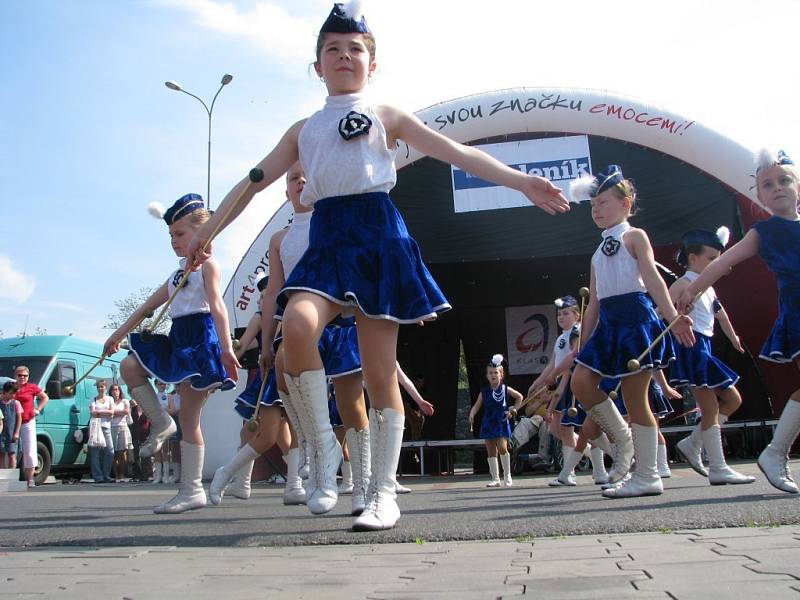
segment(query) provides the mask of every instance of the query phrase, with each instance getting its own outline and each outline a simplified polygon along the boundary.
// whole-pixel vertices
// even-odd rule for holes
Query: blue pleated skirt
[[[575,406],[577,410],[577,414],[574,416],[569,416],[568,411],[572,404],[573,395],[570,386],[568,385],[564,393],[557,404],[555,410],[561,411],[562,417],[560,423],[565,426],[573,426],[578,427],[582,426],[586,418],[587,414],[579,401],[576,401]]]
[[[243,392],[236,398],[235,402],[234,409],[243,419],[248,420],[252,418],[256,404],[257,397],[261,389],[262,379],[260,369],[256,369],[256,374]],[[282,402],[278,393],[275,370],[271,369],[269,370],[263,394],[260,399],[260,403],[262,407],[281,406]]]
[[[790,284],[785,284],[779,288],[779,313],[775,323],[760,353],[761,358],[769,361],[781,363],[794,362],[800,355],[800,286],[794,286]]]
[[[617,390],[618,397],[612,401],[615,405],[617,409],[623,417],[627,417],[628,413],[622,397],[621,386],[618,390],[617,387],[620,379],[616,378],[603,378],[598,387],[602,391],[607,395],[613,390]]]
[[[409,234],[402,218],[386,193],[376,192],[326,198],[316,202],[310,225],[309,247],[290,275],[278,298],[279,306],[285,306],[292,291],[310,291],[345,307],[358,307],[366,316],[411,324],[434,318],[451,307],[423,262],[416,242]]]
[[[174,318],[168,335],[154,335],[150,342],[143,342],[139,333],[130,333],[129,338],[130,349],[150,376],[170,384],[177,384],[188,380],[192,388],[199,391],[204,391],[220,389],[227,390],[235,387],[235,382],[230,379],[221,361],[221,351],[218,336],[210,313],[196,313]]]
[[[666,335],[659,342],[640,362],[640,369],[634,372],[628,371],[627,364],[630,359],[637,358],[666,327],[662,320],[657,316],[651,299],[644,293],[637,292],[603,298],[600,302],[600,312],[597,326],[582,350],[576,358],[576,362],[605,377],[615,378],[629,376],[641,371],[656,368],[665,368],[674,358],[674,350],[671,336]]]
[[[674,385],[687,385],[699,387],[727,389],[738,381],[739,376],[711,353],[711,338],[695,331],[695,344],[690,348],[676,344],[676,360],[670,367],[669,382]]]

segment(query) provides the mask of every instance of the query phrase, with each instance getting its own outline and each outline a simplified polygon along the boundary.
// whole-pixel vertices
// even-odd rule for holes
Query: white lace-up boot
[[[284,505],[301,505],[306,503],[306,492],[302,485],[302,481],[298,473],[300,457],[300,448],[290,448],[284,459],[287,465],[287,476],[283,494],[283,501]]]
[[[668,455],[666,444],[659,444],[657,448],[657,468],[659,476],[663,479],[671,477],[671,470],[669,466]]]
[[[153,462],[153,474],[152,483],[157,484],[161,483],[162,479],[162,462]]]
[[[499,466],[497,457],[488,457],[487,460],[491,481],[485,486],[490,488],[501,487],[501,481],[499,475]]]
[[[340,446],[333,431],[329,420],[327,382],[324,369],[306,371],[295,377],[284,373],[291,400],[299,417],[309,450],[310,470],[306,504],[312,514],[325,514],[334,508],[338,499],[338,490],[336,476],[342,456]]]
[[[369,487],[371,468],[370,443],[370,430],[368,426],[359,431],[352,427],[346,431],[347,446],[349,450],[352,470],[352,483],[351,516],[359,516],[364,510],[367,503],[367,495]]]
[[[500,462],[502,466],[503,472],[503,485],[506,487],[510,487],[513,485],[510,462],[510,453],[506,452],[505,454],[500,454],[499,456]]]
[[[601,447],[592,445],[590,450],[592,466],[592,474],[593,480],[596,485],[601,485],[609,482],[609,477],[604,464],[604,452]]]
[[[352,494],[354,485],[353,484],[353,475],[352,466],[350,461],[343,460],[341,466],[341,472],[342,478],[338,488],[339,495],[345,495]]]
[[[132,394],[151,423],[150,432],[147,439],[140,447],[140,458],[148,458],[157,453],[165,441],[177,431],[177,427],[174,421],[167,411],[161,405],[151,384],[147,383],[132,389]]]
[[[770,484],[782,491],[793,493],[800,492],[792,477],[788,464],[788,453],[800,430],[800,402],[790,399],[785,406],[778,423],[771,443],[763,450],[758,459],[758,466],[767,478]]]
[[[676,449],[693,470],[704,477],[708,477],[708,472],[703,464],[702,455],[702,434],[701,425],[698,423],[693,429],[690,435],[680,440],[676,445]]]
[[[260,455],[250,444],[245,444],[237,453],[229,463],[218,468],[215,473],[209,489],[209,497],[213,505],[219,505],[223,496],[239,470],[248,465],[252,468],[253,461]]]
[[[577,452],[573,447],[563,447],[563,459],[562,468],[557,478],[549,483],[549,487],[562,487],[566,486],[571,487],[577,485],[575,473],[575,469],[581,460],[583,456],[582,452]]]
[[[610,483],[618,482],[629,472],[633,457],[633,447],[631,431],[614,404],[610,399],[606,399],[589,409],[588,413],[598,425],[610,438],[614,439],[613,451],[611,455],[613,462],[612,468],[608,474]]]
[[[708,477],[710,485],[743,484],[749,484],[755,482],[755,477],[745,475],[730,468],[725,461],[722,444],[721,429],[719,425],[715,425],[702,432],[703,444],[706,450],[709,460]]]
[[[155,514],[181,513],[190,510],[204,507],[207,503],[206,494],[202,484],[202,471],[204,459],[204,446],[180,441],[183,472],[183,477],[178,489],[178,494],[167,502],[154,508]]]
[[[659,495],[663,492],[663,484],[658,474],[657,461],[658,431],[657,427],[632,424],[631,429],[636,458],[636,468],[629,480],[611,489],[607,489],[602,492],[603,496],[611,498],[618,498]]]
[[[372,468],[371,477],[367,496],[368,500],[367,505],[363,513],[354,520],[353,527],[354,531],[363,531],[391,529],[401,517],[400,509],[396,501],[395,482],[394,478],[397,468],[401,448],[405,417],[402,412],[389,408],[379,410],[370,408],[369,421]]]

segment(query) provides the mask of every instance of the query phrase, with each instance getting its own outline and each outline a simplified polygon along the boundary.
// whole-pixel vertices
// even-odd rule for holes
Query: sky
[[[219,95],[212,116],[211,208],[273,147],[288,126],[322,106],[326,90],[311,69],[316,33],[332,6],[323,0],[5,0],[0,3],[0,71],[4,80],[0,100],[0,213],[5,224],[0,235],[0,333],[6,337],[37,329],[102,341],[115,302],[144,287],[157,287],[176,266],[165,225],[147,214],[147,203],[157,200],[166,206],[190,190],[206,196],[208,115],[197,100],[163,86],[171,79],[209,103],[226,72],[234,79]],[[775,147],[800,158],[800,119],[792,112],[798,98],[796,27],[800,19],[800,1],[673,0],[669,2],[500,0],[490,3],[467,0],[366,1],[366,15],[377,40],[378,72],[369,91],[375,100],[413,112],[456,97],[511,87],[579,87],[630,95],[702,123],[751,148]],[[259,193],[240,218],[215,241],[215,253],[223,268],[223,289],[252,240],[285,197],[282,181]]]

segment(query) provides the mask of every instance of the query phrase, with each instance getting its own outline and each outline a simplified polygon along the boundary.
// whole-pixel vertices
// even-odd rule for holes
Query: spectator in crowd
[[[48,401],[48,396],[39,386],[29,381],[30,373],[28,366],[18,365],[15,370],[18,388],[14,398],[21,404],[23,410],[21,422],[20,437],[21,455],[23,476],[29,489],[35,487],[34,476],[34,471],[37,464],[37,453],[36,449],[37,439],[35,418],[43,411]],[[33,402],[35,398],[39,403]]]
[[[17,382],[7,380],[2,389],[2,400],[0,400],[0,441],[0,469],[15,469],[18,443],[22,421],[23,410],[19,401],[14,398],[18,388]]]
[[[100,430],[104,441],[104,446],[93,446],[92,436],[90,432],[89,450],[91,473],[95,483],[103,483],[114,482],[111,478],[111,470],[114,457],[114,446],[111,433],[111,424],[114,413],[114,406],[113,399],[106,394],[107,384],[102,378],[96,381],[97,396],[90,405],[90,414],[93,419],[99,419]]]
[[[126,476],[128,460],[128,450],[132,448],[131,434],[128,425],[128,421],[130,417],[130,405],[125,397],[119,384],[113,383],[109,391],[113,402],[113,414],[111,428],[114,452],[113,464],[114,478],[116,482],[120,482]]]

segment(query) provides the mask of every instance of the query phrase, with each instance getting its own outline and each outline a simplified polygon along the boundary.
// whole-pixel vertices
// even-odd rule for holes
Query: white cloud
[[[0,299],[9,300],[21,304],[28,300],[33,293],[36,287],[34,278],[15,269],[9,257],[0,255],[0,295]]]
[[[287,60],[293,63],[307,63],[311,55],[317,23],[290,14],[286,9],[274,2],[258,2],[250,9],[240,9],[232,3],[209,0],[162,0],[163,4],[177,8],[192,15],[194,24],[209,30],[246,40],[278,59]]]

